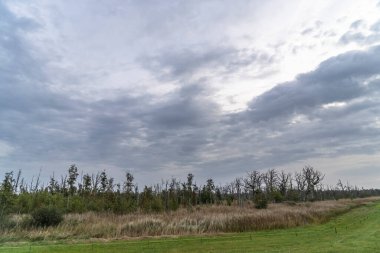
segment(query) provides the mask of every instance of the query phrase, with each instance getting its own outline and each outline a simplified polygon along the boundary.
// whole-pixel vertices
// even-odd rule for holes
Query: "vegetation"
[[[32,224],[37,226],[42,227],[56,226],[63,221],[63,216],[60,212],[60,211],[53,207],[41,207],[43,208],[36,209],[32,214]]]
[[[76,165],[71,165],[67,174],[58,180],[53,176],[46,187],[41,183],[39,177],[31,182],[26,182],[21,175],[21,170],[17,173],[11,172],[6,173],[0,185],[0,235],[3,241],[79,239],[102,238],[110,239],[131,237],[173,235],[207,234],[252,231],[267,229],[286,228],[325,221],[336,214],[344,212],[369,200],[363,197],[380,195],[380,189],[361,189],[339,182],[335,187],[322,185],[324,177],[322,173],[310,166],[306,166],[300,171],[292,174],[272,169],[266,172],[254,171],[248,172],[245,178],[237,178],[223,186],[217,186],[212,179],[208,179],[204,185],[196,185],[193,174],[188,174],[184,183],[174,178],[152,186],[144,186],[140,192],[131,173],[127,173],[123,182],[117,182],[104,171],[92,175],[80,173]],[[349,200],[336,201],[343,198],[348,198]]]
[[[124,182],[115,182],[114,178],[108,176],[105,171],[95,174],[79,174],[78,169],[75,165],[71,165],[68,170],[68,174],[63,176],[58,180],[52,175],[47,186],[42,185],[39,178],[29,183],[21,177],[21,170],[16,174],[12,172],[7,172],[0,186],[0,217],[11,213],[24,214],[31,214],[37,209],[44,207],[53,207],[64,213],[111,212],[118,214],[126,214],[135,212],[154,213],[175,211],[180,208],[193,209],[199,206],[208,205],[223,205],[244,206],[254,203],[257,208],[266,208],[267,203],[279,203],[285,201],[303,202],[310,201],[375,196],[380,195],[380,190],[374,189],[359,189],[348,184],[344,185],[340,180],[336,186],[327,186],[322,184],[324,177],[322,173],[310,166],[306,166],[299,172],[292,174],[272,169],[266,172],[261,172],[256,170],[249,172],[245,178],[237,178],[223,186],[217,186],[212,179],[208,179],[204,185],[196,185],[193,174],[188,174],[184,182],[174,178],[162,182],[153,186],[144,186],[140,192],[131,173],[127,173]]]
[[[0,252],[14,253],[35,252],[43,253],[58,252],[87,253],[102,252],[106,253],[131,252],[210,252],[319,252],[351,252],[366,253],[379,252],[380,248],[379,232],[380,228],[380,203],[363,206],[355,209],[328,222],[322,225],[315,225],[286,229],[244,233],[218,235],[210,236],[163,238],[147,238],[140,240],[110,241],[112,242],[97,241],[75,244],[65,242],[57,244],[47,243],[35,243],[15,245],[4,245],[0,247]]]
[[[351,209],[380,199],[379,197],[349,200],[329,201],[318,201],[307,203],[281,203],[269,204],[267,209],[255,209],[253,205],[239,206],[206,205],[191,209],[181,208],[175,211],[155,213],[149,213],[137,212],[129,214],[100,213],[90,212],[81,214],[77,213],[66,214],[64,220],[55,227],[27,226],[29,219],[29,215],[10,215],[9,219],[13,225],[7,229],[0,231],[0,238],[4,241],[41,241],[64,240],[89,240],[95,238],[100,238],[109,240],[153,236],[169,236],[207,234],[254,231],[269,229],[287,228],[317,223],[321,223],[338,214],[346,212]]]

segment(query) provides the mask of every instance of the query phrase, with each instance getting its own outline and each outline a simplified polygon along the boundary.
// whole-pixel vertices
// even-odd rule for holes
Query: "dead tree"
[[[278,174],[276,170],[274,169],[270,169],[262,176],[265,184],[265,188],[266,192],[270,199],[273,197],[273,193],[276,191],[278,180]]]
[[[255,170],[249,173],[248,174],[247,178],[244,179],[245,188],[249,190],[252,194],[252,200],[254,200],[257,193],[259,193],[261,190],[262,179],[263,179],[262,175],[257,171]]]
[[[240,178],[236,178],[234,182],[234,186],[236,190],[238,197],[238,203],[239,207],[242,207],[241,190],[242,192],[243,180]]]
[[[281,173],[279,175],[279,190],[281,194],[284,198],[286,197],[289,184],[289,182],[291,178],[291,174],[288,174],[283,171],[281,171]]]
[[[324,179],[324,175],[319,171],[310,166],[305,166],[302,171],[302,174],[306,183],[306,196],[305,196],[307,200],[314,200],[315,198],[314,193],[315,195],[315,187]]]
[[[305,201],[305,196],[306,182],[304,177],[302,173],[295,172],[295,180],[297,185],[297,189],[300,201]]]

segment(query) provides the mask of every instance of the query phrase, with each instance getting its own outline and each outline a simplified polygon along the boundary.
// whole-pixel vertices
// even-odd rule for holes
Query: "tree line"
[[[325,177],[322,173],[311,166],[306,166],[296,173],[289,173],[272,169],[264,172],[257,170],[253,170],[244,177],[238,177],[224,185],[215,185],[214,180],[210,178],[203,184],[197,185],[193,174],[189,173],[183,182],[174,177],[151,186],[145,186],[140,190],[132,174],[127,172],[122,183],[118,183],[104,171],[93,174],[85,174],[80,176],[76,165],[71,165],[68,169],[67,174],[62,176],[58,179],[52,176],[46,186],[40,182],[40,176],[28,183],[21,175],[21,170],[16,173],[12,171],[6,173],[0,187],[0,214],[13,213],[30,213],[39,208],[46,207],[54,207],[66,212],[85,212],[90,211],[101,212],[128,213],[137,211],[148,212],[175,211],[179,208],[192,208],[199,205],[232,205],[243,206],[252,204],[257,208],[266,208],[268,203],[277,203],[285,201],[300,202],[333,199],[366,197],[380,195],[380,189],[366,189],[353,186],[348,183],[344,184],[340,179],[335,186],[324,185],[323,181]]]

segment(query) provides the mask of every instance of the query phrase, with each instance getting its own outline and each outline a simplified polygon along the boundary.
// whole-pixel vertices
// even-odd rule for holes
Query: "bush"
[[[276,191],[272,192],[271,196],[275,203],[280,203],[282,202],[284,198],[282,194],[280,192]]]
[[[163,211],[163,205],[161,199],[157,198],[155,198],[151,204],[151,211],[154,212],[158,213],[159,212]]]
[[[255,208],[260,209],[266,209],[268,205],[268,201],[265,195],[261,193],[258,194],[257,193],[254,200]]]
[[[37,226],[44,227],[52,226],[56,226],[61,222],[63,221],[63,216],[61,212],[57,209],[52,207],[41,207],[43,208],[36,209],[32,214],[33,224]]]
[[[12,221],[8,215],[0,214],[0,230],[5,230],[14,228],[16,225],[16,224],[13,220]]]
[[[34,222],[33,218],[29,215],[24,215],[26,216],[23,216],[19,224],[20,227],[24,229],[28,229],[33,227],[34,226]]]

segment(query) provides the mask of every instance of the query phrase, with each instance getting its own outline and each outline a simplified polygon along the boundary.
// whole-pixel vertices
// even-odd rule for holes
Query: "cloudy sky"
[[[52,174],[61,175],[73,162],[84,172],[95,172],[104,169],[117,179],[122,178],[126,171],[132,172],[139,183],[148,184],[172,177],[185,178],[187,173],[193,173],[200,184],[210,177],[222,184],[253,169],[279,168],[289,171],[298,170],[308,163],[326,174],[325,183],[335,184],[338,178],[365,187],[380,187],[380,1],[301,1],[225,1],[215,0],[181,1],[67,0],[61,1],[39,0],[0,0],[0,172],[22,169],[26,178],[41,172],[46,179]]]

